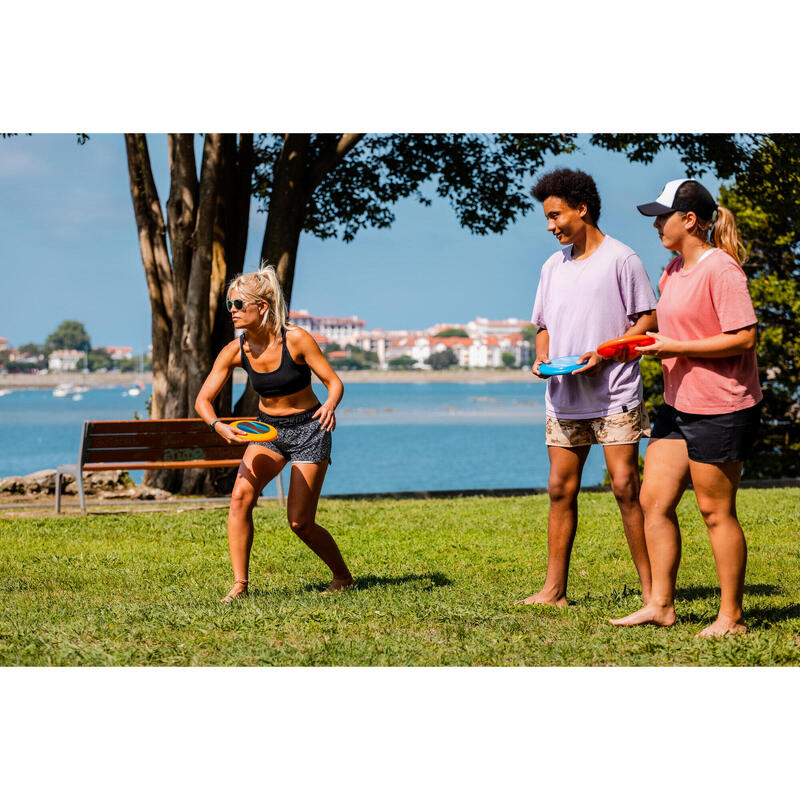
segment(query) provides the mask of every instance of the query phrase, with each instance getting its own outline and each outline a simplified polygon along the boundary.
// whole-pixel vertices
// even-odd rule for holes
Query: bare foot
[[[695,636],[695,638],[718,638],[727,635],[735,635],[747,632],[747,626],[742,622],[742,618],[735,620],[729,617],[720,615],[712,624],[708,626]]]
[[[563,608],[569,605],[566,595],[553,595],[542,590],[538,592],[514,603],[514,605],[547,605],[555,607]]]
[[[353,588],[354,584],[354,580],[351,576],[347,578],[334,578],[327,588],[320,593],[324,595],[328,595],[347,590]]]
[[[247,596],[248,592],[248,581],[236,580],[233,587],[227,595],[219,601],[222,603],[231,603],[239,599]]]
[[[619,626],[633,626],[645,624],[651,624],[659,626],[670,626],[675,623],[676,618],[673,606],[666,606],[645,605],[642,609],[622,618],[608,620],[612,625]]]

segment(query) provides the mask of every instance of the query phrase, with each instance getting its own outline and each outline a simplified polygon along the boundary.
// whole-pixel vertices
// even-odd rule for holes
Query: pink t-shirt
[[[748,290],[746,275],[733,258],[720,249],[714,249],[686,272],[682,271],[683,258],[678,256],[669,263],[659,283],[661,294],[657,307],[659,332],[667,337],[683,341],[702,339],[756,324],[756,317]],[[743,354],[721,358],[679,357],[662,359],[666,403],[685,413],[704,414],[727,413],[751,407],[762,399],[755,352],[751,350]]]

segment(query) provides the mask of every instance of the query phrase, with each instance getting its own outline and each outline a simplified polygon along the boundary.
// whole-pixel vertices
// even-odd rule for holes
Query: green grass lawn
[[[569,608],[513,607],[512,602],[539,588],[545,575],[547,497],[437,499],[433,500],[321,501],[319,519],[335,536],[357,580],[357,591],[329,597],[318,594],[330,577],[325,567],[292,535],[278,506],[257,509],[250,598],[228,607],[217,602],[231,586],[223,510],[0,521],[1,566],[0,665],[796,665],[800,664],[800,489],[741,490],[738,508],[750,549],[744,602],[750,633],[711,642],[692,637],[716,616],[718,587],[708,538],[691,492],[678,509],[685,541],[678,583],[677,624],[672,629],[614,629],[606,620],[638,608],[641,595],[611,494],[583,494],[580,500],[580,523],[571,568]]]

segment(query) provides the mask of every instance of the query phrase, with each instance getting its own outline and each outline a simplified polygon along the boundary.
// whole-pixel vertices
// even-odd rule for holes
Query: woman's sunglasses
[[[252,301],[244,301],[241,299],[236,299],[232,300],[228,299],[226,301],[226,307],[229,312],[233,309],[240,311],[247,305],[251,304]]]

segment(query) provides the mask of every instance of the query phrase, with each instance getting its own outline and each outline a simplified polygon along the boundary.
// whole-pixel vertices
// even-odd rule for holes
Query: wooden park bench
[[[249,443],[229,444],[217,434],[200,418],[187,419],[131,420],[115,421],[84,421],[77,463],[61,465],[56,469],[55,484],[55,512],[61,513],[61,475],[73,475],[77,480],[81,511],[87,513],[82,472],[117,469],[138,470],[237,467]],[[280,473],[277,477],[278,499],[284,505],[284,491]],[[220,418],[224,422],[229,422],[236,418]]]

